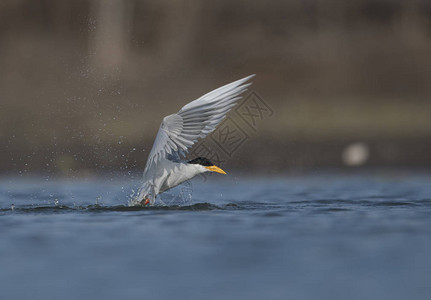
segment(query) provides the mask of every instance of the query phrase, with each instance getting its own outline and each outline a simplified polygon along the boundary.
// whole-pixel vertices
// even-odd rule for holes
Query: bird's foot
[[[149,198],[148,197],[146,198],[145,199],[141,201],[141,205],[145,206],[149,204],[150,202]]]

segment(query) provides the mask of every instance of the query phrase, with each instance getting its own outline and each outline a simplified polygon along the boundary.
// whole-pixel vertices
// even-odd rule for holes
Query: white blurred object
[[[344,150],[342,154],[342,159],[344,164],[348,166],[358,166],[362,165],[367,162],[367,161],[369,157],[369,148],[365,143],[361,142],[356,142],[358,143],[353,143],[347,146]]]

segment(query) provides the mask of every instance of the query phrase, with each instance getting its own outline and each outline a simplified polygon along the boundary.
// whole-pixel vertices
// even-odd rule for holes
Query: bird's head
[[[226,174],[226,172],[220,168],[214,165],[209,159],[203,157],[199,157],[192,160],[188,161],[189,164],[194,164],[202,166],[204,168],[205,172],[212,171],[210,172],[215,172],[223,174]]]

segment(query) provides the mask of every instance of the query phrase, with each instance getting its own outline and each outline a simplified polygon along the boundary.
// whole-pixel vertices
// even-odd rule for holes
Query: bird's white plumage
[[[244,78],[221,87],[206,94],[182,107],[177,113],[165,117],[162,122],[158,132],[151,151],[148,157],[146,166],[144,172],[144,182],[137,200],[140,201],[148,196],[153,204],[155,196],[164,189],[171,188],[187,180],[204,171],[191,165],[179,161],[180,157],[185,155],[188,149],[196,143],[199,138],[203,138],[216,129],[217,125],[225,118],[226,114],[237,102],[241,97],[238,96],[244,92],[251,83],[246,83],[253,75]],[[175,185],[171,186],[168,184],[170,183]]]

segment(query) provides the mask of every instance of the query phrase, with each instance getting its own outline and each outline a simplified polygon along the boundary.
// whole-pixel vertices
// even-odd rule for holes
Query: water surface
[[[284,176],[265,178],[244,178],[240,176],[217,177],[193,181],[193,201],[176,205],[139,208],[126,206],[130,195],[139,181],[112,177],[75,180],[2,177],[0,184],[0,299],[7,299],[229,299],[428,299],[431,294],[431,175],[417,172],[380,175],[371,173],[356,175],[325,173],[302,176]]]

